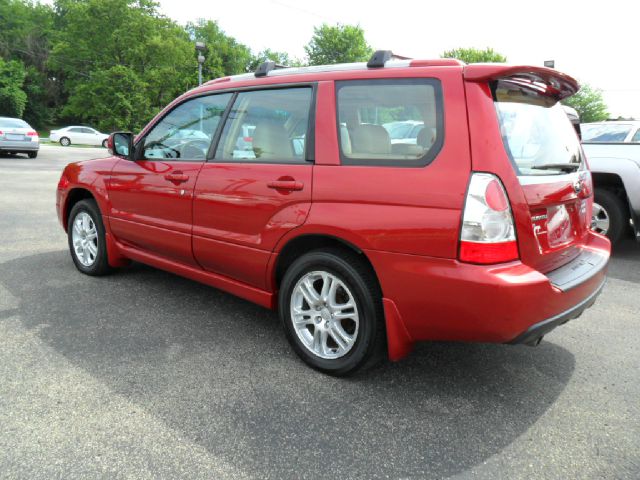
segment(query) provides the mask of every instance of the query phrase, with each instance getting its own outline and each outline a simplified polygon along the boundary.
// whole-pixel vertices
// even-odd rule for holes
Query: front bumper
[[[395,330],[406,333],[403,343],[427,340],[505,343],[528,341],[535,333],[541,334],[578,315],[593,303],[605,280],[610,250],[608,239],[596,234],[589,234],[589,241],[583,247],[584,255],[567,265],[566,269],[575,273],[574,278],[565,272],[544,274],[518,261],[505,264],[488,266],[465,264],[452,259],[443,259],[375,251],[366,251],[380,280],[385,302],[385,312],[395,312],[393,320],[401,325]],[[592,263],[591,268],[585,267],[584,263]]]

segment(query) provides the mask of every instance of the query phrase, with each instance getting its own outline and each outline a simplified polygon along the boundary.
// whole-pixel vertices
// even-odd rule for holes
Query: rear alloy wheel
[[[63,138],[60,138],[59,142],[61,146],[69,146],[71,143],[70,139],[66,137],[61,137]]]
[[[314,368],[332,375],[341,376],[350,374],[361,368],[373,365],[383,356],[386,343],[384,321],[380,292],[375,278],[357,255],[331,249],[314,251],[302,256],[289,267],[282,281],[279,298],[280,314],[288,340],[301,359]]]
[[[95,201],[88,199],[76,203],[70,212],[67,230],[69,247],[72,258],[76,267],[83,273],[94,276],[104,275],[111,270],[108,264],[105,240],[105,232],[102,217]]]
[[[620,239],[624,231],[625,225],[625,218],[629,218],[625,214],[625,209],[619,197],[610,191],[602,189],[596,189],[593,207],[591,227],[594,231],[607,236],[613,244],[617,243]]]

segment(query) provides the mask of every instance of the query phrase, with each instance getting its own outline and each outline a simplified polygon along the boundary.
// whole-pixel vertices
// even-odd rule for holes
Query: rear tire
[[[612,244],[617,243],[620,239],[625,230],[626,221],[628,221],[628,216],[624,205],[618,196],[612,192],[604,189],[596,189],[594,203],[594,213],[592,221],[592,227],[596,231],[605,235],[609,238]],[[598,221],[608,217],[608,228],[605,230],[598,228]],[[597,212],[599,205],[602,208],[603,212]],[[601,221],[599,225],[603,225]]]
[[[279,312],[287,338],[295,352],[302,360],[315,369],[334,376],[344,376],[352,374],[360,369],[373,366],[383,358],[386,350],[385,327],[380,288],[374,275],[356,254],[350,254],[337,249],[324,249],[310,252],[297,259],[287,270],[282,281],[279,296]]]
[[[70,139],[67,137],[64,137],[60,138],[59,142],[61,146],[69,146],[71,143]]]
[[[28,155],[28,157],[32,159],[37,158],[38,154],[38,152],[29,152]]]
[[[67,228],[69,249],[74,263],[77,269],[86,275],[97,276],[105,275],[112,270],[108,263],[105,239],[105,230],[100,211],[94,199],[86,199],[80,201],[73,206],[70,213]]]

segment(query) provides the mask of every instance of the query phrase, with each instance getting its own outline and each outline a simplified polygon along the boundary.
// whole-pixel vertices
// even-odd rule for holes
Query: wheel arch
[[[67,195],[65,205],[63,211],[63,226],[66,232],[67,231],[69,215],[73,206],[82,200],[87,199],[91,199],[97,202],[96,196],[89,189],[82,187],[76,187],[71,189]]]

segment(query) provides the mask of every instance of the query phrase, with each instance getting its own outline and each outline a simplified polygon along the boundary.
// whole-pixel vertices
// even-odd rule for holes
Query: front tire
[[[592,222],[592,228],[597,232],[607,236],[613,245],[620,240],[625,229],[625,220],[629,218],[625,213],[625,208],[619,197],[612,192],[604,189],[596,189],[593,209]]]
[[[67,229],[69,250],[76,268],[82,273],[93,276],[105,275],[111,271],[108,263],[105,239],[105,231],[100,211],[95,201],[90,199],[80,201],[74,205],[70,212]]]
[[[61,146],[65,146],[65,147],[70,145],[71,143],[70,139],[67,137],[64,137],[60,138],[59,142]]]
[[[334,376],[346,376],[364,367],[370,367],[384,357],[386,342],[384,320],[380,290],[376,278],[363,261],[356,255],[333,249],[311,251],[298,259],[287,270],[282,281],[279,296],[279,310],[286,336],[292,347],[301,359],[313,368]]]

